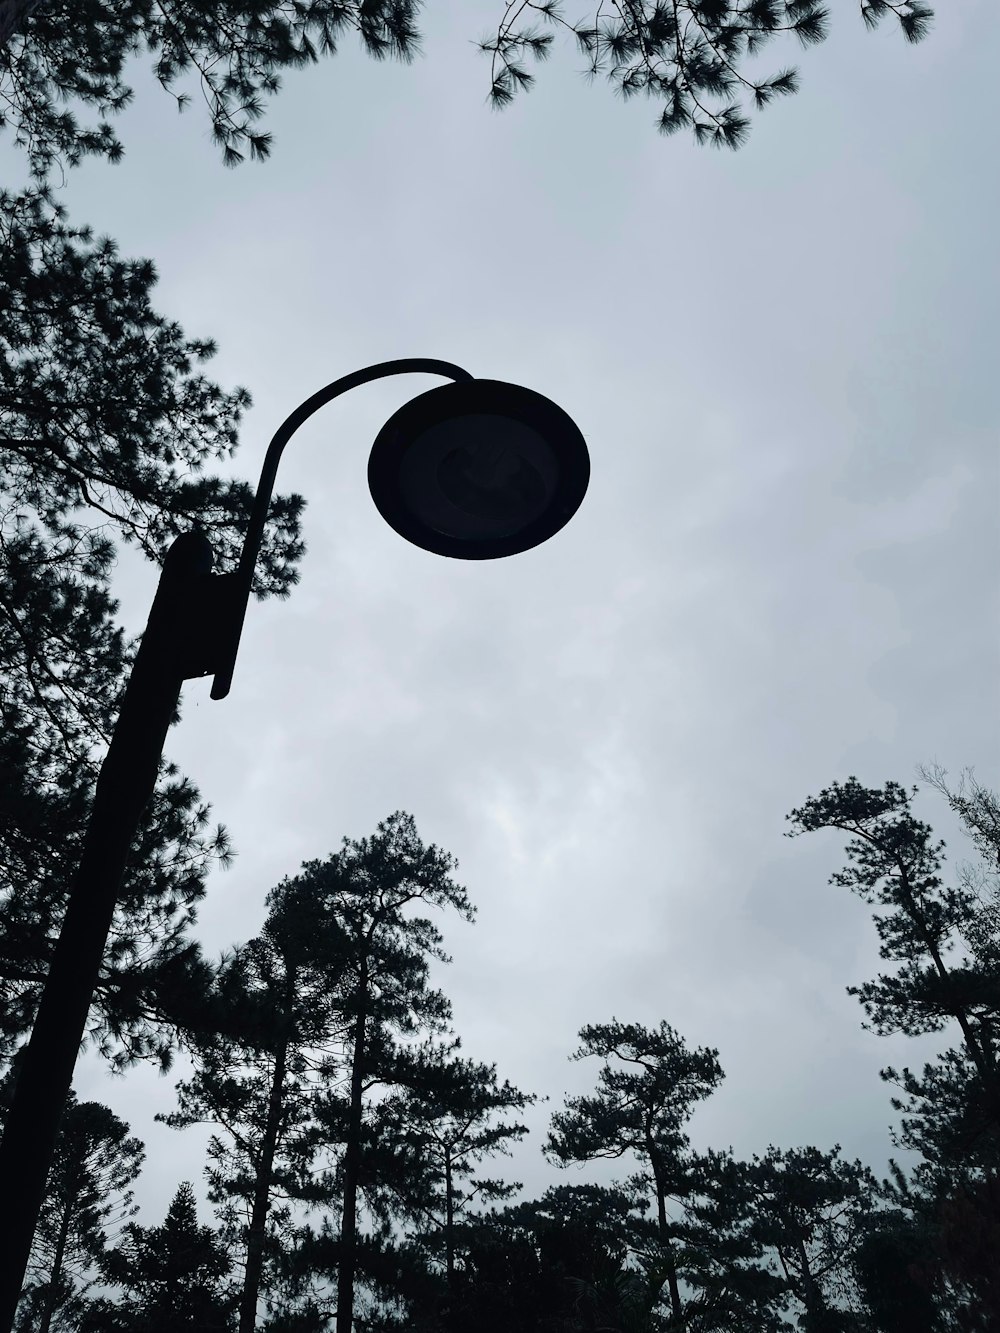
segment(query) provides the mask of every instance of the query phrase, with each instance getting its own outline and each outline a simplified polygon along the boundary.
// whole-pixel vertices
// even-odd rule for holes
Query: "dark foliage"
[[[25,1292],[19,1311],[18,1326],[42,1333],[80,1317],[85,1304],[82,1298],[108,1245],[109,1232],[134,1212],[131,1187],[139,1174],[145,1154],[141,1140],[129,1136],[129,1126],[98,1102],[78,1102],[71,1092],[64,1110],[33,1243]]]
[[[1000,1078],[997,1073],[1000,975],[984,943],[979,956],[968,941],[984,928],[982,905],[962,882],[948,886],[941,877],[944,844],[910,811],[911,792],[891,781],[880,789],[865,788],[852,776],[844,784],[836,783],[787,817],[793,822],[793,835],[830,827],[848,834],[847,867],[833,875],[830,882],[850,889],[877,910],[874,917],[882,958],[897,965],[896,970],[847,991],[859,997],[872,1029],[881,1036],[897,1032],[915,1036],[957,1026],[962,1039],[962,1052],[946,1054],[919,1078],[909,1071],[883,1070],[883,1078],[902,1087],[910,1101],[895,1101],[895,1109],[908,1111],[902,1134],[903,1145],[938,1154],[953,1148],[966,1157],[976,1144],[990,1161],[995,1157],[1000,1126]]]
[[[129,1297],[118,1305],[105,1300],[94,1306],[79,1333],[225,1333],[233,1327],[234,1302],[225,1280],[233,1264],[212,1228],[198,1225],[193,1189],[187,1181],[179,1186],[162,1226],[149,1228],[129,1223],[121,1243],[105,1255],[102,1264],[105,1279],[125,1291]]]
[[[42,177],[57,160],[73,165],[92,152],[117,160],[124,151],[110,121],[133,97],[125,78],[126,62],[137,54],[151,57],[154,76],[183,110],[195,92],[206,108],[226,165],[269,155],[272,136],[260,127],[266,100],[280,89],[283,73],[334,54],[343,35],[354,32],[371,57],[410,60],[419,51],[419,0],[286,0],[181,3],[177,0],[87,0],[83,5],[64,0],[8,0],[0,29],[0,88],[5,122],[27,151],[33,172]],[[492,61],[491,102],[501,108],[534,82],[528,63],[549,56],[556,31],[565,30],[584,59],[588,76],[605,75],[622,96],[647,95],[662,104],[657,124],[663,133],[689,128],[699,142],[737,147],[748,132],[747,104],[759,109],[798,88],[796,71],[756,72],[755,56],[778,37],[791,37],[804,47],[824,40],[829,12],[821,0],[637,0],[568,17],[561,0],[509,0],[494,33],[479,44]],[[892,14],[909,42],[920,40],[929,28],[933,12],[920,0],[862,0],[861,13],[869,28]],[[97,115],[90,123],[80,123],[79,111]]]
[[[209,533],[223,561],[233,561],[252,497],[250,486],[204,475],[205,464],[232,453],[247,394],[221,390],[197,369],[213,350],[211,343],[190,340],[150,304],[155,274],[149,262],[123,260],[112,245],[70,225],[45,189],[0,198],[0,830],[0,995],[0,1058],[9,1055],[30,1026],[89,813],[100,754],[111,733],[133,651],[114,622],[117,607],[109,591],[117,537],[159,560],[175,534],[197,525]],[[208,871],[231,854],[224,830],[209,828],[207,807],[192,784],[165,763],[157,792],[138,831],[109,945],[90,1029],[118,1064],[145,1055],[169,1064],[178,1026],[197,1020],[197,998],[210,972],[186,935]],[[301,501],[295,496],[276,500],[258,581],[259,594],[284,594],[295,581]]]
[[[571,32],[591,79],[603,74],[624,98],[645,95],[662,104],[657,126],[664,135],[689,128],[698,143],[739,148],[749,133],[748,103],[759,111],[776,98],[798,91],[798,72],[789,68],[768,74],[755,72],[754,60],[760,51],[781,35],[792,36],[802,48],[822,41],[828,33],[829,12],[822,0],[646,0],[599,7],[585,18],[567,19],[561,0],[509,0],[496,34],[479,44],[492,58],[492,102],[502,108],[535,80],[526,62],[544,60],[550,53],[556,29]],[[933,12],[918,0],[865,0],[860,9],[869,28],[891,12],[909,41],[917,41],[927,33]]]

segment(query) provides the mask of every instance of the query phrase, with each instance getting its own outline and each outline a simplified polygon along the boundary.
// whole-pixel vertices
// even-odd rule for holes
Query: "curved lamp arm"
[[[210,696],[216,700],[226,697],[229,691],[252,585],[254,571],[261,544],[280,458],[292,435],[320,408],[338,396],[365,383],[397,374],[420,373],[440,375],[457,382],[473,380],[473,375],[454,364],[434,359],[410,358],[380,363],[344,376],[315,393],[292,412],[275,433],[267,449],[237,570],[225,578],[227,585],[224,638]]]

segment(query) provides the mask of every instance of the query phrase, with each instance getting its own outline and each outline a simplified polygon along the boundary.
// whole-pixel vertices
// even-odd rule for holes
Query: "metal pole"
[[[274,434],[267,449],[245,537],[238,569],[226,578],[231,579],[234,591],[226,600],[231,619],[220,629],[220,654],[211,691],[212,700],[226,698],[230,689],[255,567],[264,531],[277,470],[283,451],[296,431],[323,406],[356,387],[385,377],[413,373],[441,375],[459,383],[474,379],[471,373],[452,363],[426,358],[405,358],[376,364],[342,377],[314,393],[289,415]]]
[[[61,1117],[87,1021],[122,878],[137,825],[155,787],[165,736],[176,711],[183,679],[196,673],[191,664],[203,646],[190,641],[203,633],[205,596],[211,584],[223,582],[211,577],[212,550],[204,535],[192,533],[176,538],[167,555],[142,641],[136,656],[117,723],[97,781],[92,811],[79,867],[71,885],[66,912],[13,1093],[0,1148],[0,1180],[5,1195],[0,1220],[0,1330],[9,1333],[13,1323]]]

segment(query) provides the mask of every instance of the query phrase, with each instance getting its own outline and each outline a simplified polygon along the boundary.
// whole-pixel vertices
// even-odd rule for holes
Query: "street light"
[[[435,373],[454,381],[422,394],[397,411],[376,437],[368,465],[369,488],[378,510],[398,533],[429,552],[465,559],[493,559],[525,551],[548,539],[566,524],[582,502],[589,479],[589,457],[581,432],[561,408],[531,389],[480,379],[449,363],[425,358],[379,363],[333,382],[301,404],[277,430],[266,453],[237,571],[213,575],[211,545],[201,532],[178,536],[168,552],[109,747],[100,771],[84,846],[30,1038],[23,1052],[0,1146],[0,1182],[6,1194],[0,1213],[0,1331],[12,1328],[62,1111],[69,1091],[129,851],[140,817],[154,790],[165,738],[185,679],[214,674],[211,698],[222,699],[228,694],[279,460],[293,433],[324,404],[362,383],[401,373]]]
[[[376,506],[390,525],[411,542],[437,554],[468,559],[491,559],[518,553],[544,542],[570,520],[583,498],[589,477],[589,459],[580,432],[561,408],[531,390],[500,382],[476,380],[437,387],[404,405],[382,429],[373,447],[369,464],[369,484]]]

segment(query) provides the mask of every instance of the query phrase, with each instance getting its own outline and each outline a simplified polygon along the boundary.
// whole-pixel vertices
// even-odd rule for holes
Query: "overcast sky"
[[[565,1093],[592,1088],[598,1069],[566,1062],[583,1023],[669,1020],[690,1043],[717,1047],[728,1079],[691,1122],[694,1142],[750,1154],[775,1145],[834,1144],[884,1170],[893,1115],[878,1068],[922,1061],[925,1045],[867,1035],[845,987],[877,972],[876,936],[866,907],[826,881],[843,861],[839,836],[784,839],[785,813],[834,779],[913,781],[919,761],[971,767],[988,787],[998,778],[998,194],[993,145],[1000,28],[993,0],[942,3],[932,36],[913,49],[890,24],[869,36],[851,4],[836,2],[831,40],[799,57],[803,91],[755,117],[748,146],[722,155],[654,132],[655,108],[579,79],[577,53],[565,45],[541,71],[537,89],[500,115],[485,105],[490,66],[474,47],[495,9],[433,0],[426,15],[425,56],[410,67],[370,62],[348,40],[336,60],[289,77],[267,114],[276,139],[270,162],[224,170],[197,107],[184,114],[138,69],[136,106],[120,120],[126,160],[72,171],[61,197],[72,213],[159,268],[158,308],[221,346],[210,373],[253,392],[236,471],[254,479],[271,432],[300,400],[339,375],[384,358],[433,355],[544,392],[572,414],[592,451],[592,487],[577,517],[548,545],[505,562],[449,562],[406,545],[371,506],[364,473],[371,439],[401,402],[440,381],[400,378],[358,390],[316,416],[289,446],[278,484],[308,496],[301,584],[288,602],[251,606],[231,697],[212,703],[207,680],[191,683],[169,749],[231,830],[239,859],[211,881],[198,932],[211,953],[256,933],[270,886],[401,808],[413,813],[422,836],[456,854],[479,921],[440,921],[454,964],[440,972],[465,1050],[526,1090],[551,1097],[509,1170],[534,1193],[565,1179],[609,1179],[613,1171],[558,1174],[539,1155],[546,1123]],[[140,1221],[158,1223],[179,1180],[201,1181],[203,1134],[154,1126],[153,1113],[172,1108],[171,1081],[141,1069],[114,1083],[90,1060],[77,1075],[79,1095],[109,1102],[148,1144]],[[123,560],[119,590],[128,625],[142,628],[156,572]],[[960,857],[968,852],[933,792],[916,806]],[[776,47],[770,68],[798,57]]]

